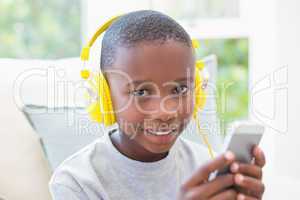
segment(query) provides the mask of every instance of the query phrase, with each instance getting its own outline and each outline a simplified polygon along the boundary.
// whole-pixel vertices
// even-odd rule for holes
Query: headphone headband
[[[87,45],[82,49],[80,57],[82,61],[86,61],[90,59],[89,58],[90,49],[98,37],[109,28],[112,23],[118,19],[121,15],[113,17],[106,22],[100,27],[98,29],[94,34],[90,40],[89,41]]]

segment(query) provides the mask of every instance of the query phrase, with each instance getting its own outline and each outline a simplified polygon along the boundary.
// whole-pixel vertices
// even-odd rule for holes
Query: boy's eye
[[[177,94],[183,94],[187,93],[188,87],[185,85],[181,85],[179,86],[174,89],[174,93]]]
[[[135,96],[141,97],[149,95],[149,91],[145,89],[141,89],[139,90],[135,90],[131,93]]]

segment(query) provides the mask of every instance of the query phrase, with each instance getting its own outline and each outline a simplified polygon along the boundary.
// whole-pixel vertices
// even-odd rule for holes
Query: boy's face
[[[191,118],[194,105],[193,91],[194,93],[194,58],[192,49],[182,43],[170,40],[161,44],[157,43],[143,42],[134,47],[128,48],[118,48],[115,61],[113,67],[108,67],[105,73],[109,85],[111,90],[111,95],[116,118],[121,130],[132,142],[132,144],[137,145],[152,153],[163,153],[168,151]]]

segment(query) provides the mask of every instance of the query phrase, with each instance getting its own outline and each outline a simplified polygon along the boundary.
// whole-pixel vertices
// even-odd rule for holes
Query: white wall
[[[291,199],[295,199],[299,196],[300,176],[300,161],[297,154],[300,150],[300,136],[298,133],[298,113],[300,110],[300,95],[297,89],[299,82],[298,78],[300,62],[299,58],[300,32],[300,2],[295,0],[265,0],[263,1],[255,0],[248,3],[247,10],[249,13],[248,23],[250,32],[250,62],[251,76],[250,81],[252,98],[251,111],[251,117],[264,123],[268,127],[263,142],[263,147],[266,152],[268,161],[265,180],[267,185],[267,189],[265,199],[286,199],[287,195]]]
[[[286,135],[276,135],[276,160],[277,172],[283,175],[287,175],[292,176],[300,180],[300,161],[299,157],[300,151],[299,115],[300,109],[300,95],[299,91],[300,79],[299,80],[300,72],[300,11],[299,13],[300,6],[300,2],[296,0],[278,0],[278,27],[279,35],[278,33],[279,45],[279,59],[280,65],[288,65],[288,85],[289,89],[288,104],[288,131]]]
[[[277,58],[278,50],[277,52],[278,46],[276,20],[277,13],[276,12],[277,4],[272,0],[266,0],[262,1],[256,0],[250,1],[243,1],[243,8],[246,13],[243,17],[249,32],[249,83],[249,92],[250,100],[249,117],[253,120],[268,125],[261,145],[264,150],[268,160],[265,171],[269,175],[273,173],[275,152],[274,135],[277,133],[272,129],[274,125],[265,115],[269,116],[273,114],[274,110],[272,99],[272,92],[265,83],[269,76],[279,67]],[[263,90],[263,92],[259,92],[257,91]]]
[[[289,176],[296,179],[300,179],[300,160],[295,157],[296,152],[300,152],[300,136],[298,133],[298,111],[300,111],[300,96],[297,90],[299,78],[298,78],[300,62],[298,55],[300,51],[300,14],[299,10],[300,6],[300,2],[295,0],[268,0],[262,1],[256,0],[249,4],[249,17],[248,21],[250,29],[250,56],[251,82],[253,102],[251,113],[253,118],[262,120],[265,124],[269,126],[268,134],[273,135],[268,143],[272,153],[271,161],[273,162],[272,166],[275,173],[281,176]],[[264,89],[260,95],[256,94],[257,88]]]

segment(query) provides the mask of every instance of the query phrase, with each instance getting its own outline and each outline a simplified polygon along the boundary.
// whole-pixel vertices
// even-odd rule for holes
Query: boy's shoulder
[[[96,150],[99,150],[99,147],[105,148],[105,136],[101,136],[101,137],[97,139],[93,142],[77,152],[72,155],[62,162],[54,171],[50,180],[49,185],[55,184],[59,184],[71,186],[77,183],[76,178],[78,178],[73,176],[84,177],[85,179],[89,179],[88,173],[89,174],[91,174],[94,170],[92,165],[91,164]]]
[[[195,161],[198,163],[202,163],[207,161],[210,159],[208,149],[203,145],[190,140],[185,138],[182,136],[180,136],[178,142],[179,144],[180,142],[179,154],[189,155],[185,157],[187,157],[190,159],[196,159]]]
[[[180,135],[179,140],[182,146],[191,150],[194,151],[207,152],[207,148],[201,144],[199,143],[197,143],[193,141],[182,136],[181,137]]]

